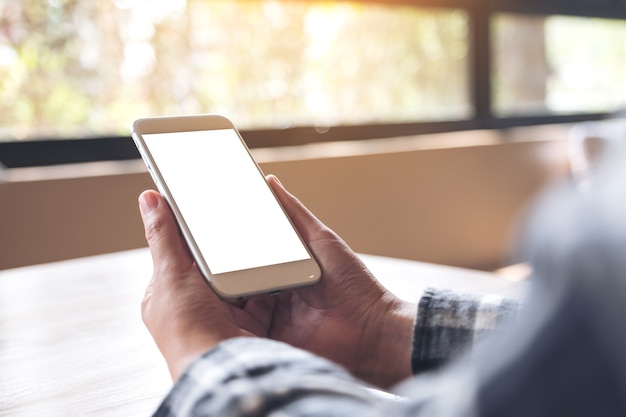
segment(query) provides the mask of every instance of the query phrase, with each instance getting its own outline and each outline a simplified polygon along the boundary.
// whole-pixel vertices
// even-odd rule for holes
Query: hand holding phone
[[[320,268],[275,197],[241,137],[231,122],[224,117],[211,115],[193,116],[163,117],[138,119],[133,123],[132,136],[158,188],[169,204],[201,273],[216,293],[224,299],[238,299],[260,294],[277,293],[284,290],[313,285],[321,278]]]
[[[222,302],[206,285],[198,269],[194,267],[167,202],[155,191],[144,191],[139,200],[143,220],[155,268],[151,283],[142,302],[142,318],[167,362],[175,381],[195,358],[225,340],[245,336],[256,336],[280,341],[325,357],[343,366],[356,376],[375,385],[389,387],[410,375],[411,343],[417,306],[397,299],[382,286],[343,240],[322,223],[296,198],[284,189],[276,177],[270,176],[266,180],[316,257],[323,271],[324,279],[317,285],[274,297],[255,297],[240,304]]]

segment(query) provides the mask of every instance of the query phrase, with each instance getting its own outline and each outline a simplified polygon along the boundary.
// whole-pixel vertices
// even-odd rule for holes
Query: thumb
[[[172,272],[184,270],[190,267],[193,263],[181,234],[167,202],[158,192],[151,190],[143,192],[139,198],[139,206],[145,232],[145,236],[152,256],[155,271],[167,271]],[[169,273],[164,276],[170,276]]]
[[[301,201],[288,191],[284,187],[275,175],[269,174],[266,178],[267,181],[295,226],[303,238],[308,243],[318,240],[331,239],[338,239],[338,237],[309,210]]]

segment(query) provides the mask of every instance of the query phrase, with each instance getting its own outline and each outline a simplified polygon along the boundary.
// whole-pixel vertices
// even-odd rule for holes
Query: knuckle
[[[340,247],[343,243],[343,240],[332,230],[326,227],[321,227],[309,235],[310,243],[327,246],[334,246],[339,245]]]
[[[157,218],[146,224],[145,230],[145,237],[149,244],[150,243],[158,242],[162,237],[164,232],[165,226],[164,222],[161,219]]]

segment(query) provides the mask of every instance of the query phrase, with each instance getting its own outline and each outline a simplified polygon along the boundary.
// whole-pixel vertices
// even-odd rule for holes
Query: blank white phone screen
[[[212,274],[216,274],[306,259],[310,257],[267,185],[235,131],[231,129],[151,134],[142,135],[147,147]]]

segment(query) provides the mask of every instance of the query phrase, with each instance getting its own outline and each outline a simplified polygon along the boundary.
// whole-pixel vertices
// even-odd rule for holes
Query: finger
[[[266,178],[270,186],[281,203],[287,213],[302,236],[304,240],[308,242],[322,238],[321,232],[332,233],[302,202],[284,188],[282,184],[275,175],[270,174]]]
[[[268,175],[267,180],[309,248],[322,268],[322,275],[328,278],[323,280],[322,285],[311,288],[320,288],[335,285],[329,277],[339,277],[367,275],[374,278],[362,261],[352,250],[345,241],[323,223],[294,196],[288,192],[275,175]]]
[[[149,190],[142,193],[139,198],[139,205],[144,227],[146,239],[148,243],[152,257],[155,270],[167,270],[171,272],[185,270],[190,267],[193,263],[188,253],[186,245],[181,236],[177,225],[169,207],[165,199],[158,192]],[[173,274],[167,274],[164,276],[169,276]]]
[[[232,317],[238,327],[251,333],[259,337],[268,337],[270,331],[272,321],[275,297],[265,296],[252,298],[248,300],[243,307],[238,307],[231,304],[227,304],[229,308]]]
[[[277,297],[275,296],[263,295],[265,296],[260,296],[249,299],[243,309],[246,312],[257,320],[267,332],[270,328],[275,304]]]

